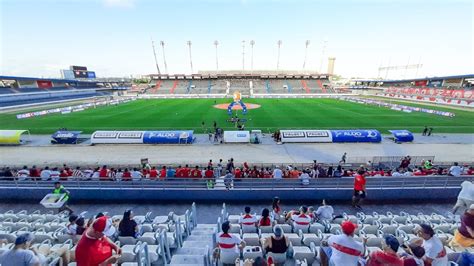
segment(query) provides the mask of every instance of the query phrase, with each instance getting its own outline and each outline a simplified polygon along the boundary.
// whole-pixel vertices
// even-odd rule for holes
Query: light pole
[[[191,45],[192,45],[191,41],[187,41],[187,44],[189,48],[189,57],[190,63],[191,73],[192,75],[194,71],[193,70],[192,58]]]
[[[152,46],[155,62],[156,68],[159,75],[161,74],[158,63],[156,53],[155,47],[153,39],[151,39]]]
[[[328,42],[327,38],[324,38],[323,43],[321,58],[320,62],[319,73],[321,73],[322,69],[323,62],[325,54],[327,43]]]
[[[217,72],[219,68],[218,67],[218,48],[219,42],[216,40],[214,41],[215,49],[216,65],[216,70]]]
[[[242,70],[245,70],[245,40],[243,40],[242,43]]]
[[[278,40],[277,45],[278,45],[278,49],[277,62],[277,70],[279,70],[280,53],[280,49],[282,44],[282,41],[280,40]]]
[[[310,41],[308,40],[306,40],[305,45],[305,53],[304,57],[303,70],[305,70],[307,57],[307,53],[308,47],[310,43]]]
[[[162,50],[164,63],[165,69],[166,74],[169,74],[168,71],[166,60],[165,55],[165,47],[164,49],[165,44],[164,41],[160,41],[160,45],[162,46]]]
[[[251,49],[251,71],[253,71],[253,54],[254,56],[253,50],[255,43],[255,41],[253,40],[250,41]]]

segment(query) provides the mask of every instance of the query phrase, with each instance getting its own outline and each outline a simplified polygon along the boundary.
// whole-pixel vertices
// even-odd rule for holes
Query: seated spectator
[[[167,176],[167,171],[166,166],[163,166],[161,170],[160,171],[160,179],[165,179]]]
[[[59,176],[60,174],[58,170],[58,167],[54,167],[52,171],[50,172],[50,176],[51,180],[55,181],[59,181]]]
[[[194,166],[196,167],[192,170],[191,171],[191,177],[194,178],[200,178],[202,177],[202,173],[200,169],[199,170],[199,166]]]
[[[333,168],[332,166],[329,166],[327,172],[327,177],[332,177],[333,175],[333,171],[334,173]]]
[[[290,245],[290,242],[287,236],[285,236],[283,231],[281,227],[277,224],[274,228],[274,234],[268,237],[263,240],[263,249],[265,249],[267,253],[270,252],[277,254],[282,254],[287,252]]]
[[[249,178],[258,178],[259,172],[259,171],[255,165],[252,170],[250,170],[249,174]]]
[[[307,212],[308,212],[308,208],[305,206],[301,206],[299,211],[293,211],[287,214],[292,218],[291,219],[293,222],[293,227],[296,228],[304,228],[309,227],[310,223],[311,223],[311,219]]]
[[[342,166],[340,165],[338,165],[336,169],[333,173],[333,177],[341,177],[343,175]]]
[[[69,176],[67,171],[65,170],[61,170],[59,176],[60,180],[65,181],[67,181]]]
[[[36,167],[34,164],[30,170],[29,176],[34,179],[36,180],[36,178],[40,177],[40,172]]]
[[[243,174],[240,168],[238,167],[237,167],[234,172],[234,175],[236,179],[239,179],[243,177]]]
[[[405,253],[402,253],[403,265],[406,266],[424,266],[425,264],[423,258],[425,254],[425,251],[423,247],[412,244],[409,244],[405,249]]]
[[[103,165],[101,169],[99,171],[99,179],[102,180],[107,180],[109,176],[108,177],[109,170],[108,170],[106,165]]]
[[[123,217],[119,224],[119,236],[124,237],[132,237],[136,238],[137,236],[138,231],[138,227],[137,223],[133,219],[133,212],[130,210],[126,210],[124,213]]]
[[[448,265],[448,259],[446,251],[443,244],[439,238],[435,234],[434,230],[430,225],[424,224],[420,224],[418,229],[417,234],[421,239],[414,241],[414,244],[421,246],[425,249],[425,255],[424,260],[432,265]]]
[[[222,253],[233,254],[237,255],[236,256],[240,255],[240,251],[239,250],[243,249],[245,246],[245,241],[241,240],[239,236],[234,234],[229,234],[230,226],[230,225],[229,221],[225,221],[227,222],[222,223],[221,230],[222,228],[222,233],[219,234],[217,238],[217,246],[221,253],[222,257]]]
[[[99,180],[99,174],[100,168],[98,167],[94,169],[91,177],[92,180]]]
[[[158,176],[158,171],[157,171],[155,166],[153,166],[149,172],[149,179],[152,180],[156,180]]]
[[[300,171],[296,168],[298,167],[294,167],[294,169],[292,170],[290,170],[290,178],[294,178],[295,179],[299,178],[300,174]]]
[[[349,221],[346,221],[341,224],[342,234],[338,235],[333,235],[328,238],[328,240],[323,242],[320,255],[321,257],[322,265],[333,265],[356,266],[358,265],[359,257],[365,253],[365,245],[366,239],[364,239],[364,244],[359,242],[354,239],[354,233],[357,225]]]
[[[174,178],[176,174],[176,171],[172,168],[174,167],[170,166],[167,168],[167,177],[170,178]]]
[[[108,179],[109,181],[116,180],[116,176],[117,170],[115,168],[111,168],[108,174]]]
[[[305,169],[307,170],[304,170],[298,178],[301,180],[301,184],[304,186],[305,186],[309,185],[310,181],[310,177],[308,173],[309,173],[309,169]]]
[[[31,248],[31,244],[34,239],[33,234],[29,233],[24,233],[17,236],[14,247],[11,249],[3,253],[0,257],[0,265],[19,265],[38,266],[42,265],[46,262],[46,258],[35,249]]]
[[[453,166],[451,166],[448,172],[448,175],[452,176],[459,177],[463,171],[463,168],[459,166],[457,162],[454,162]]]
[[[239,218],[239,223],[243,225],[249,226],[254,225],[254,227],[257,223],[257,218],[253,215],[250,214],[251,210],[251,208],[247,206],[244,210],[246,212],[240,217]]]
[[[281,214],[280,199],[279,197],[275,197],[273,198],[272,207],[272,215],[275,220],[279,220]]]
[[[276,166],[276,167],[273,172],[273,178],[278,179],[282,179],[283,175],[283,173],[279,166]]]
[[[462,207],[462,212],[473,204],[474,204],[474,182],[471,182],[466,180],[461,183],[461,190],[458,195],[456,204],[455,205],[452,211],[454,215],[460,207],[461,209]]]
[[[396,169],[392,172],[392,177],[398,177],[403,176],[403,171],[402,171],[398,168]]]
[[[19,180],[25,180],[29,177],[30,171],[29,171],[27,166],[23,166],[23,168],[17,172],[18,181]]]
[[[140,181],[143,177],[142,173],[136,168],[133,168],[133,171],[131,173],[131,177],[132,181]]]
[[[271,178],[272,176],[271,172],[269,167],[267,167],[262,171],[263,173],[263,178]]]
[[[47,165],[41,172],[40,177],[42,181],[45,181],[50,179],[51,177],[51,171]]]
[[[184,168],[182,170],[182,177],[187,178],[191,177],[191,170],[187,164],[186,164]]]
[[[388,235],[382,243],[382,251],[377,251],[371,252],[366,266],[385,266],[383,265],[392,266],[402,266],[404,265],[403,261],[397,253],[400,244],[396,237],[392,235]]]
[[[76,231],[77,227],[76,222],[78,218],[78,216],[73,214],[69,216],[68,221],[69,219],[69,223],[66,227],[66,233],[70,235],[76,235]]]
[[[213,178],[214,176],[214,171],[213,171],[211,166],[208,166],[206,170],[204,175],[206,179],[207,178]]]
[[[326,200],[323,199],[322,204],[322,206],[318,207],[318,208],[315,213],[318,221],[327,221],[329,222],[333,220],[334,214],[334,210],[332,206],[327,204]]]
[[[265,207],[262,211],[261,217],[258,223],[258,226],[272,226],[272,219],[270,217],[270,211],[266,208]]]
[[[122,180],[126,181],[130,181],[132,180],[131,178],[131,174],[128,169],[129,168],[125,168],[122,176]]]
[[[117,181],[121,181],[123,177],[123,173],[121,168],[118,168],[116,173],[115,174],[115,180]]]
[[[461,222],[460,227],[456,231],[453,238],[451,242],[451,246],[472,247],[474,247],[474,204],[471,204],[469,208],[460,218]]]
[[[85,221],[83,217],[79,217],[75,222],[76,226],[76,234],[78,235],[82,235],[86,229],[85,225]]]

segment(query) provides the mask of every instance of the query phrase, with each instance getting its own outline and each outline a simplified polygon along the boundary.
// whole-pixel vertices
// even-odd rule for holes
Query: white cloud
[[[103,4],[107,7],[112,7],[129,8],[134,7],[135,1],[136,0],[103,0]]]

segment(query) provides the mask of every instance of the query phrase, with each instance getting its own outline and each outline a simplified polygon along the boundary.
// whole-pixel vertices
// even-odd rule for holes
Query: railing
[[[74,180],[62,181],[61,183],[68,189],[126,190],[221,190],[226,189],[224,179],[220,178],[216,179],[209,179],[201,178],[197,179],[185,178],[169,178],[162,180],[117,181]],[[317,178],[309,180],[309,185],[302,185],[301,180],[295,179],[252,179],[248,178],[242,179],[233,179],[232,182],[231,190],[248,190],[252,191],[271,190],[314,190],[353,189],[353,177],[345,177],[343,178]],[[474,181],[474,176],[464,176],[460,177],[444,176],[423,176],[421,177],[367,177],[367,190],[399,189],[435,189],[460,188],[461,183],[466,180],[470,181]],[[0,177],[0,189],[52,189],[55,181],[27,180],[22,181],[9,178]],[[208,180],[213,180],[215,184],[212,188],[208,188]]]

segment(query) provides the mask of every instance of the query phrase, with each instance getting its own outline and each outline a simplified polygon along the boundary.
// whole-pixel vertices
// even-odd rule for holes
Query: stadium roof
[[[95,81],[80,80],[70,79],[66,79],[50,78],[46,78],[28,77],[10,76],[0,76],[0,80],[10,80],[27,81],[46,80],[54,82],[97,82]]]
[[[444,76],[437,77],[433,77],[417,78],[409,79],[389,80],[367,79],[357,79],[353,81],[360,82],[379,82],[390,83],[409,82],[413,81],[432,80],[437,80],[456,79],[461,79],[474,78],[474,74],[466,74],[462,75]]]

